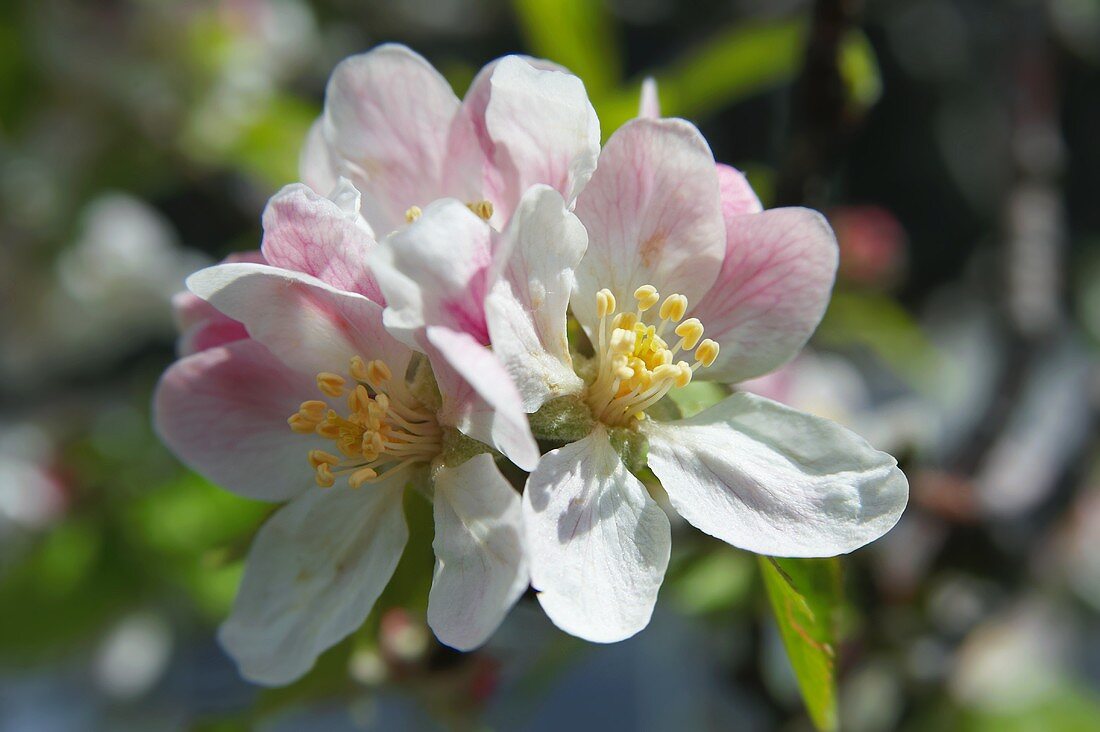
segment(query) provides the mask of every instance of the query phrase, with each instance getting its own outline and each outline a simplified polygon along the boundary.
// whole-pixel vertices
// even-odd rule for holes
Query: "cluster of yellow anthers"
[[[488,221],[492,218],[494,211],[493,203],[487,200],[482,200],[466,204],[467,208],[483,220]],[[411,223],[419,219],[423,212],[419,206],[413,205],[406,210],[405,217],[407,223]]]
[[[338,374],[326,372],[317,374],[317,385],[323,395],[332,398],[346,397],[348,416],[340,416],[325,400],[304,401],[297,412],[287,419],[291,429],[301,434],[316,434],[333,441],[342,458],[324,450],[311,450],[307,458],[314,469],[317,484],[322,487],[333,486],[336,475],[347,475],[349,486],[356,488],[417,462],[429,462],[440,452],[441,432],[434,415],[423,408],[409,392],[402,379],[395,379],[389,367],[381,360],[366,362],[357,355],[350,360],[349,371],[350,380]]]
[[[660,322],[655,325],[646,324],[645,314],[662,300],[655,287],[645,284],[633,293],[637,306],[634,312],[616,312],[616,300],[611,290],[603,289],[596,293],[597,312],[600,319],[597,344],[597,376],[588,391],[588,401],[598,419],[611,426],[625,426],[644,417],[644,411],[665,396],[671,389],[687,385],[698,368],[710,366],[718,356],[719,344],[710,339],[702,339],[704,328],[697,318],[683,319],[688,307],[687,297],[675,293],[664,299],[658,310]],[[670,324],[675,324],[673,331],[680,340],[670,347],[663,337]],[[679,352],[694,350],[695,361],[691,364],[683,360],[672,362]]]

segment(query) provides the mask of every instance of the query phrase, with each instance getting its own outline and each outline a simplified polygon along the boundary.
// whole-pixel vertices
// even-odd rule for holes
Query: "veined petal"
[[[410,350],[391,336],[382,325],[382,306],[360,295],[338,290],[312,276],[268,266],[251,264],[227,264],[204,269],[188,278],[188,288],[227,315],[243,323],[252,337],[263,344],[288,366],[312,375],[325,371],[343,372],[352,356],[357,355],[366,360],[383,359],[395,374],[404,374],[412,354]]]
[[[441,642],[460,650],[470,650],[483,644],[496,629],[528,585],[529,577],[523,543],[520,496],[500,473],[491,455],[482,453],[457,466],[439,469],[434,482],[434,511],[436,531],[433,546],[437,559],[427,611],[428,623]]]
[[[263,216],[264,234],[262,252],[268,263],[274,266],[311,275],[340,290],[358,293],[381,304],[385,303],[367,264],[368,255],[376,245],[373,237],[360,222],[358,212],[347,212],[336,203],[301,184],[292,184],[285,187],[270,199]]]
[[[718,174],[723,215],[727,222],[733,216],[763,212],[763,207],[757,195],[742,172],[731,166],[719,163],[716,167]]]
[[[539,460],[539,451],[529,426],[520,395],[504,367],[492,352],[481,345],[469,335],[433,325],[426,329],[427,352],[444,401],[439,416],[439,423],[455,427],[472,438],[493,446],[523,470],[532,470]]]
[[[891,456],[875,450],[860,437],[833,422],[799,412],[756,395],[741,392],[689,419],[666,424],[646,421],[649,466],[660,479],[675,509],[696,528],[742,549],[773,556],[822,557],[850,552],[884,535],[897,522],[908,500],[908,481]]]
[[[578,287],[571,306],[580,321],[591,334],[597,324],[595,293],[602,288],[610,289],[620,303],[632,303],[635,288],[650,283],[663,294],[680,293],[693,304],[710,288],[721,264],[725,238],[719,198],[718,176],[710,149],[696,128],[680,119],[634,119],[616,131],[602,151],[597,170],[577,202],[576,213],[589,232],[589,248],[577,271]]]
[[[501,189],[495,202],[501,209],[504,222],[529,186],[542,183],[554,187],[571,205],[594,172],[600,148],[599,122],[580,78],[560,70],[538,69],[519,57],[509,56],[500,60],[492,71],[489,97],[485,113],[485,127],[492,144],[492,162],[500,173]]]
[[[272,516],[263,526],[252,545],[233,611],[218,633],[220,642],[238,664],[242,675],[258,684],[277,685],[289,683],[307,672],[321,653],[361,626],[395,569],[409,535],[401,506],[405,475],[357,490],[343,487],[310,490]]]
[[[522,397],[524,410],[532,414],[547,400],[580,390],[583,383],[573,370],[566,334],[566,313],[575,279],[574,272],[587,246],[587,233],[576,217],[567,211],[560,194],[547,186],[534,186],[525,194],[503,237],[504,241],[495,254],[501,258],[499,275],[489,277],[495,281],[485,303],[487,324],[494,351],[510,374]]]
[[[296,434],[287,426],[287,417],[297,411],[301,401],[316,390],[312,379],[286,367],[256,340],[241,340],[222,346],[210,348],[175,362],[161,378],[154,396],[154,423],[161,438],[184,463],[214,482],[238,494],[262,500],[279,501],[298,495],[313,485],[313,472],[305,457],[310,449],[323,447],[320,437]]]
[[[717,279],[710,291],[689,312],[704,324],[707,336],[720,344],[721,350],[717,361],[699,375],[704,379],[734,383],[772,371],[795,356],[815,329],[827,307],[837,266],[838,250],[834,235],[826,220],[817,212],[803,208],[778,208],[757,214],[728,217],[726,223],[726,256]]]
[[[423,348],[422,338],[424,328],[429,325],[445,327],[469,335],[483,345],[490,343],[484,310],[488,271],[492,256],[491,227],[459,201],[445,198],[430,205],[412,225],[382,241],[371,264],[387,303],[385,323],[392,333],[409,346]]]
[[[533,586],[539,591],[539,601],[556,626],[574,635],[595,642],[615,642],[634,635],[648,624],[670,556],[671,538],[669,519],[646,491],[645,487],[627,470],[610,443],[606,429],[599,425],[588,437],[545,454],[528,480],[523,497],[523,511]]]
[[[446,80],[422,57],[402,45],[385,44],[366,53],[348,58],[336,66],[326,91],[327,138],[336,156],[351,165],[337,172],[352,179],[364,194],[363,213],[379,237],[405,225],[404,212],[413,205],[423,206],[443,195],[443,177],[447,154],[447,140],[451,123],[459,107],[459,102]]]

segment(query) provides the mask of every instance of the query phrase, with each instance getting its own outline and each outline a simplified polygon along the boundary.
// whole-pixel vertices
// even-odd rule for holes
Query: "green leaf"
[[[836,348],[857,345],[870,349],[898,374],[918,388],[934,388],[929,379],[937,373],[939,354],[913,317],[895,301],[882,294],[844,291],[834,293],[827,312],[816,334],[817,341]]]
[[[864,33],[856,31],[847,34],[842,42],[839,53],[838,64],[840,75],[845,85],[849,101],[860,108],[865,109],[875,104],[881,95],[882,85],[878,64],[872,45]]]
[[[805,24],[800,21],[785,20],[777,22],[742,25],[720,32],[687,55],[667,67],[647,73],[657,80],[662,116],[696,118],[723,109],[738,101],[792,79],[799,69],[804,46]],[[602,131],[605,138],[621,125],[637,114],[641,81],[637,79],[607,97],[593,96],[595,106],[600,115]]]
[[[820,730],[837,730],[836,647],[836,616],[842,600],[839,559],[782,559],[760,556],[758,560],[778,627],[802,695],[814,725]]]
[[[621,52],[604,3],[591,0],[515,0],[513,4],[520,28],[533,55],[545,58],[564,65],[583,80],[590,98],[599,98],[615,87],[621,79]]]

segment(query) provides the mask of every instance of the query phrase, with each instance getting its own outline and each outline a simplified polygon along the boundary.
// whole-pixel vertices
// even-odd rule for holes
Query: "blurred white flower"
[[[138,612],[124,617],[111,629],[101,643],[93,659],[93,677],[97,686],[107,695],[120,700],[131,700],[143,696],[162,678],[171,658],[173,642],[171,626],[161,615],[145,612]]]

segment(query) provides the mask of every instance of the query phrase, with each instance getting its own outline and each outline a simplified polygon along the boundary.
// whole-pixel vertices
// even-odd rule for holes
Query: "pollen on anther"
[[[711,366],[719,355],[720,348],[718,343],[710,339],[704,339],[695,351],[695,356],[702,366],[707,367]]]
[[[605,317],[615,311],[616,307],[616,300],[613,293],[609,290],[605,288],[600,290],[596,293],[597,309],[597,315],[601,318]]]
[[[466,205],[473,213],[483,220],[488,221],[492,218],[494,211],[493,204],[487,200],[482,200],[470,203]]]
[[[660,299],[659,293],[653,285],[643,285],[635,290],[634,296],[638,304],[638,311],[645,312],[654,306]]]
[[[331,487],[335,481],[335,477],[331,470],[331,466],[327,463],[321,463],[316,467],[315,476],[315,480],[318,486],[324,488]]]
[[[316,379],[319,390],[327,396],[338,397],[343,395],[346,381],[343,377],[337,374],[329,372],[322,372],[317,375]]]
[[[704,329],[700,321],[695,318],[689,318],[681,323],[676,327],[674,332],[683,339],[683,348],[689,350],[693,349],[702,337]]]
[[[688,302],[685,296],[678,294],[674,294],[668,296],[662,304],[658,315],[664,320],[668,320],[676,322],[680,321],[686,313]]]
[[[414,205],[408,208],[405,213],[405,219],[407,223],[412,223],[419,219],[423,213],[421,207]]]

